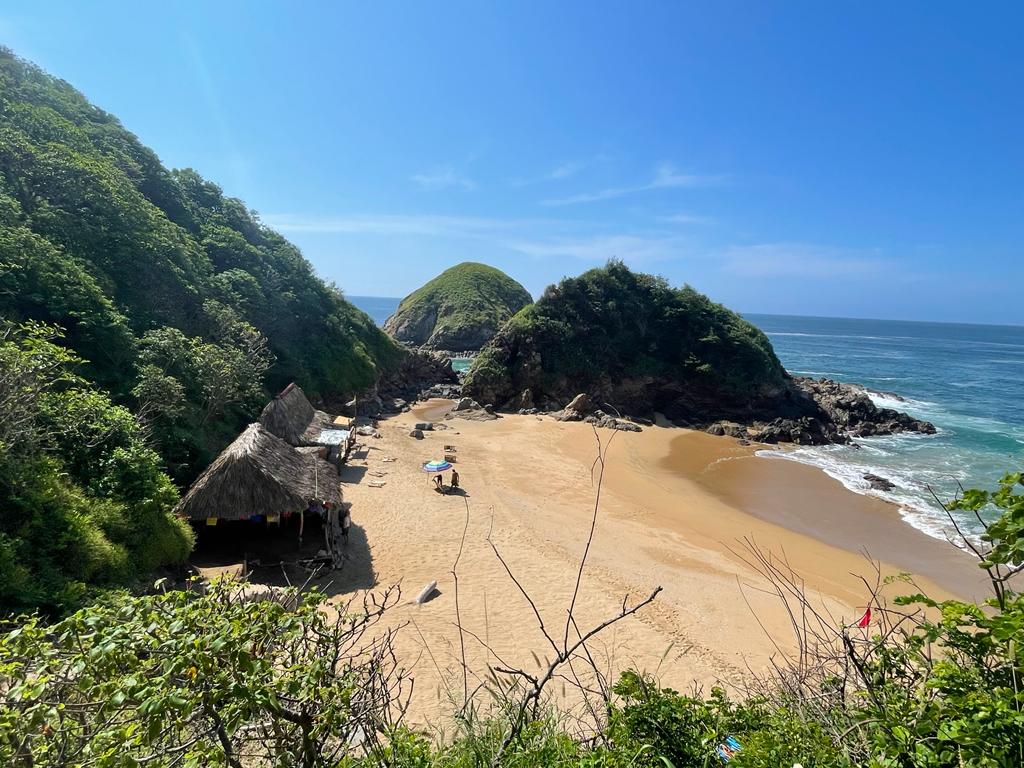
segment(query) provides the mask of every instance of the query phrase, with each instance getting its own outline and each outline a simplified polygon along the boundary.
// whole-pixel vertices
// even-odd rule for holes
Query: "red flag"
[[[864,614],[857,624],[858,628],[866,628],[870,624],[871,618],[871,609],[868,605]]]

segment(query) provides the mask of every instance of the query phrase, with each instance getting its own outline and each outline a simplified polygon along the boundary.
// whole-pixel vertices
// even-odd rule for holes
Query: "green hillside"
[[[532,301],[532,297],[520,284],[497,269],[483,264],[466,262],[450,268],[402,300],[394,315],[385,322],[385,330],[399,341],[433,349],[456,351],[478,350],[491,339],[505,321]]]
[[[507,405],[528,388],[536,402],[564,403],[580,391],[598,395],[605,401],[632,413],[712,402],[729,403],[777,393],[785,384],[786,374],[765,335],[738,315],[688,287],[674,289],[662,278],[631,272],[621,261],[612,263],[549,287],[538,301],[514,316],[475,360],[464,386],[465,393],[482,402]]]
[[[191,170],[170,171],[112,116],[93,106],[76,90],[5,51],[0,52],[0,279],[0,314],[13,321],[35,319],[64,327],[68,345],[88,362],[84,374],[122,402],[142,409],[152,389],[180,389],[156,376],[171,376],[179,383],[182,396],[174,405],[175,418],[163,420],[157,435],[167,458],[177,465],[202,465],[264,395],[296,379],[312,397],[335,398],[372,384],[381,364],[388,365],[399,353],[366,315],[343,300],[339,292],[315,276],[310,265],[293,245],[260,223],[254,213]],[[213,393],[204,372],[226,368],[235,380]],[[191,436],[201,424],[204,434],[217,434],[210,444],[191,444]],[[248,394],[230,385],[255,374],[255,385]]]
[[[14,401],[29,402],[31,392],[46,392],[49,404],[73,391],[89,403],[67,418],[41,417],[38,403],[27,422],[16,424],[7,412],[0,449],[0,574],[42,590],[27,604],[64,603],[62,579],[114,582],[156,564],[180,559],[187,547],[180,531],[167,547],[127,529],[140,524],[137,491],[160,519],[173,504],[176,492],[163,470],[184,485],[258,412],[268,395],[295,379],[314,399],[337,400],[374,383],[380,372],[396,364],[403,353],[371,320],[320,279],[295,246],[262,224],[254,213],[191,170],[170,171],[119,122],[64,82],[0,49],[0,339],[3,343],[2,382],[22,382],[25,391],[11,390]],[[136,472],[145,461],[159,493],[121,488],[123,471]],[[51,526],[56,505],[69,523],[62,537],[44,533],[34,505],[42,505]],[[97,562],[70,566],[74,553],[63,544],[92,547]],[[53,366],[34,367],[41,348],[53,359],[60,347],[72,353]],[[103,479],[81,477],[70,456],[98,473],[115,472]],[[65,445],[91,431],[96,434],[70,452]],[[41,542],[54,550],[42,559]],[[140,558],[143,543],[156,549]],[[31,476],[35,491],[23,481]]]

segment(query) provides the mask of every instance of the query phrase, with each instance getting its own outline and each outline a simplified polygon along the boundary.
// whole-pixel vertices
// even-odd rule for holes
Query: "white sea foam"
[[[937,425],[938,435],[905,435],[857,440],[860,449],[849,446],[801,447],[771,456],[817,466],[853,491],[881,497],[895,503],[908,523],[938,538],[944,538],[948,524],[944,509],[931,497],[930,488],[944,501],[956,495],[959,482],[968,487],[993,488],[1003,472],[1024,466],[1024,380],[1017,375],[1024,364],[1024,333],[1020,329],[901,324],[881,325],[879,320],[858,325],[858,321],[833,321],[765,318],[763,324],[786,368],[815,378],[824,377],[865,385],[875,405],[908,413]],[[888,479],[898,486],[893,492],[875,491],[862,477],[869,472]],[[976,521],[958,517],[958,521],[977,529]],[[907,399],[885,393],[895,391]]]
[[[897,396],[887,393],[883,393],[870,390],[865,390],[872,401],[877,406],[881,408],[887,408],[899,410],[905,410],[914,409],[922,412],[931,410],[936,407],[936,403],[929,401],[906,397]]]
[[[945,513],[934,501],[930,501],[927,487],[921,484],[919,475],[888,466],[852,461],[845,457],[836,455],[838,446],[799,448],[785,451],[771,450],[758,451],[757,455],[776,459],[789,460],[817,467],[851,491],[884,499],[896,505],[903,520],[916,529],[930,536],[946,541],[953,532]],[[874,474],[889,480],[897,486],[893,491],[884,491],[873,488],[868,480],[863,479],[865,474]]]
[[[824,338],[847,339],[882,341],[891,341],[910,340],[919,342],[922,340],[917,337],[890,335],[883,336],[871,335],[843,334],[831,334],[799,332],[767,332],[768,337],[801,337]]]

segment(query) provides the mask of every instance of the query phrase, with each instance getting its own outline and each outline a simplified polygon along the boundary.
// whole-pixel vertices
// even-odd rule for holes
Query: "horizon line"
[[[756,315],[768,317],[783,317],[809,319],[834,320],[853,320],[870,322],[914,323],[922,324],[1003,328],[1024,329],[1024,324],[1004,323],[990,323],[974,321],[961,321],[868,317],[837,315],[796,314],[789,313],[745,311],[741,310],[732,310],[745,317],[749,315]],[[404,297],[374,295],[366,294],[350,294],[343,291],[343,295],[347,300],[351,298],[382,299],[401,302]]]

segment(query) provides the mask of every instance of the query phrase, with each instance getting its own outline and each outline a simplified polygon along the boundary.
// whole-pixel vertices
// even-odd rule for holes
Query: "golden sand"
[[[856,620],[869,596],[857,574],[872,575],[862,547],[883,561],[883,573],[914,572],[921,588],[936,596],[980,594],[980,572],[967,556],[903,524],[894,508],[879,500],[855,494],[814,468],[759,456],[732,440],[675,428],[650,427],[639,433],[596,432],[608,450],[596,529],[574,614],[581,630],[617,614],[625,596],[632,602],[663,586],[656,602],[601,635],[590,647],[605,671],[613,674],[627,667],[656,672],[665,684],[686,690],[694,684],[738,687],[750,669],[764,669],[778,642],[785,649],[792,639],[789,621],[777,599],[763,591],[769,585],[745,560],[744,540],[786,558],[830,611],[848,621]],[[599,444],[590,425],[529,416],[508,416],[490,422],[442,421],[449,429],[426,433],[421,441],[408,436],[413,422],[442,415],[444,403],[430,402],[408,414],[380,422],[380,439],[367,438],[343,472],[343,494],[352,504],[353,531],[348,563],[334,578],[334,589],[350,592],[401,583],[405,603],[392,613],[392,623],[409,623],[398,635],[402,661],[415,672],[414,721],[443,714],[462,687],[453,566],[466,530],[458,571],[459,603],[472,686],[484,679],[488,666],[506,664],[534,670],[551,651],[534,614],[490,546],[492,542],[535,603],[549,634],[560,643],[566,632],[567,614],[594,507],[597,480],[591,474]],[[444,445],[455,444],[464,496],[437,494],[421,463],[442,457]],[[440,593],[422,606],[410,601],[432,580]]]

